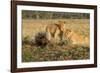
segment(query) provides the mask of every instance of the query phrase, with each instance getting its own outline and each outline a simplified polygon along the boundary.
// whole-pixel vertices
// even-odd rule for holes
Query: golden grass
[[[43,48],[39,46],[33,45],[32,45],[28,42],[28,44],[24,42],[22,46],[22,61],[25,62],[31,62],[35,61],[33,62],[42,61],[51,61],[66,60],[76,60],[89,59],[90,57],[90,49],[89,45],[88,47],[80,45],[75,45],[69,44],[62,45],[61,46],[62,42],[58,44],[53,44],[47,45],[47,46]],[[82,36],[86,36],[89,37],[89,30],[90,30],[89,26],[90,28],[89,23],[89,19],[55,19],[41,20],[27,19],[23,19],[22,24],[23,28],[22,30],[23,38],[27,36],[29,37],[25,39],[27,40],[26,41],[26,42],[29,41],[29,39],[27,39],[29,38],[33,38],[37,32],[45,31],[46,26],[49,25],[50,25],[59,21],[60,20],[66,21],[66,30],[67,28],[72,30],[73,30],[73,31],[78,33],[82,35]]]
[[[50,25],[59,21],[60,20],[66,21],[66,30],[67,28],[71,29],[80,34],[83,35],[89,36],[89,29],[90,31],[89,24],[89,19],[50,19],[46,20],[42,19],[41,20],[27,19],[23,19],[22,23],[23,27],[23,32],[22,30],[23,36],[23,37],[28,36],[31,38],[31,37],[35,37],[34,36],[37,32],[44,31],[45,31],[46,26],[49,25]]]

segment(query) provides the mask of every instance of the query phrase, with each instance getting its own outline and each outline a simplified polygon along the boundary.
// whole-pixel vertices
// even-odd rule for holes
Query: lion
[[[63,37],[67,37],[65,38],[71,40],[72,44],[77,45],[85,45],[89,46],[90,41],[89,43],[89,37],[80,35],[72,30],[70,29],[66,29],[66,31],[64,33],[65,36]]]
[[[58,41],[63,39],[63,34],[65,27],[65,22],[63,21],[58,21],[58,23],[56,23],[49,25],[46,27],[47,37],[49,41],[53,39],[53,40]]]

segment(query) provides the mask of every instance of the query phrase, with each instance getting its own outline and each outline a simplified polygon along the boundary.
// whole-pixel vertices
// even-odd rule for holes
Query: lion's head
[[[66,38],[70,38],[73,32],[71,29],[66,29],[64,33],[64,34]]]
[[[64,21],[58,21],[57,25],[58,25],[60,31],[64,31],[65,30],[65,26],[66,22]]]

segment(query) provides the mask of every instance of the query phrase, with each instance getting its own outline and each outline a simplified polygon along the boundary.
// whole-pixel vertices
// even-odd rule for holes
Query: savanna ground
[[[44,32],[47,25],[58,22],[59,20],[66,21],[66,29],[69,28],[67,29],[71,29],[73,30],[79,34],[84,36],[88,36],[89,38],[89,29],[90,31],[89,24],[89,19],[46,19],[48,20],[42,19],[38,20],[32,19],[23,19],[22,23],[23,27],[23,31],[22,32],[23,34],[22,39],[23,37],[22,53],[22,61],[25,62],[30,62],[45,61],[52,61],[67,60],[78,60],[89,59],[90,55],[89,56],[90,52],[89,53],[90,48],[88,44],[88,46],[76,45],[68,44],[68,42],[56,44],[50,44],[44,47],[39,46],[35,46],[37,45],[31,43],[31,40],[33,40],[35,35],[39,32],[42,32],[40,31]]]

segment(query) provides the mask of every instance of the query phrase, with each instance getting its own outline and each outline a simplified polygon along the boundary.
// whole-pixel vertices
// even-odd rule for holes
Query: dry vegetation
[[[33,41],[35,36],[37,33],[42,31],[43,32],[45,31],[45,27],[50,24],[55,23],[61,19],[50,19],[44,20],[46,19],[41,20],[43,19],[39,20],[40,19],[36,20],[28,19],[23,19],[22,26],[23,24],[23,29],[22,33],[23,33],[22,39],[23,37],[22,53],[22,58],[23,62],[38,61],[53,61],[57,60],[55,61],[60,60],[76,60],[85,59],[89,59],[89,48],[90,50],[89,46],[75,45],[68,44],[68,41],[64,41],[62,44],[62,42],[58,44],[49,44],[46,46],[45,47],[37,46],[31,42]],[[63,21],[66,21],[66,29],[69,28],[67,29],[71,29],[73,30],[79,34],[84,36],[88,36],[89,38],[89,20],[87,19],[63,19]]]

